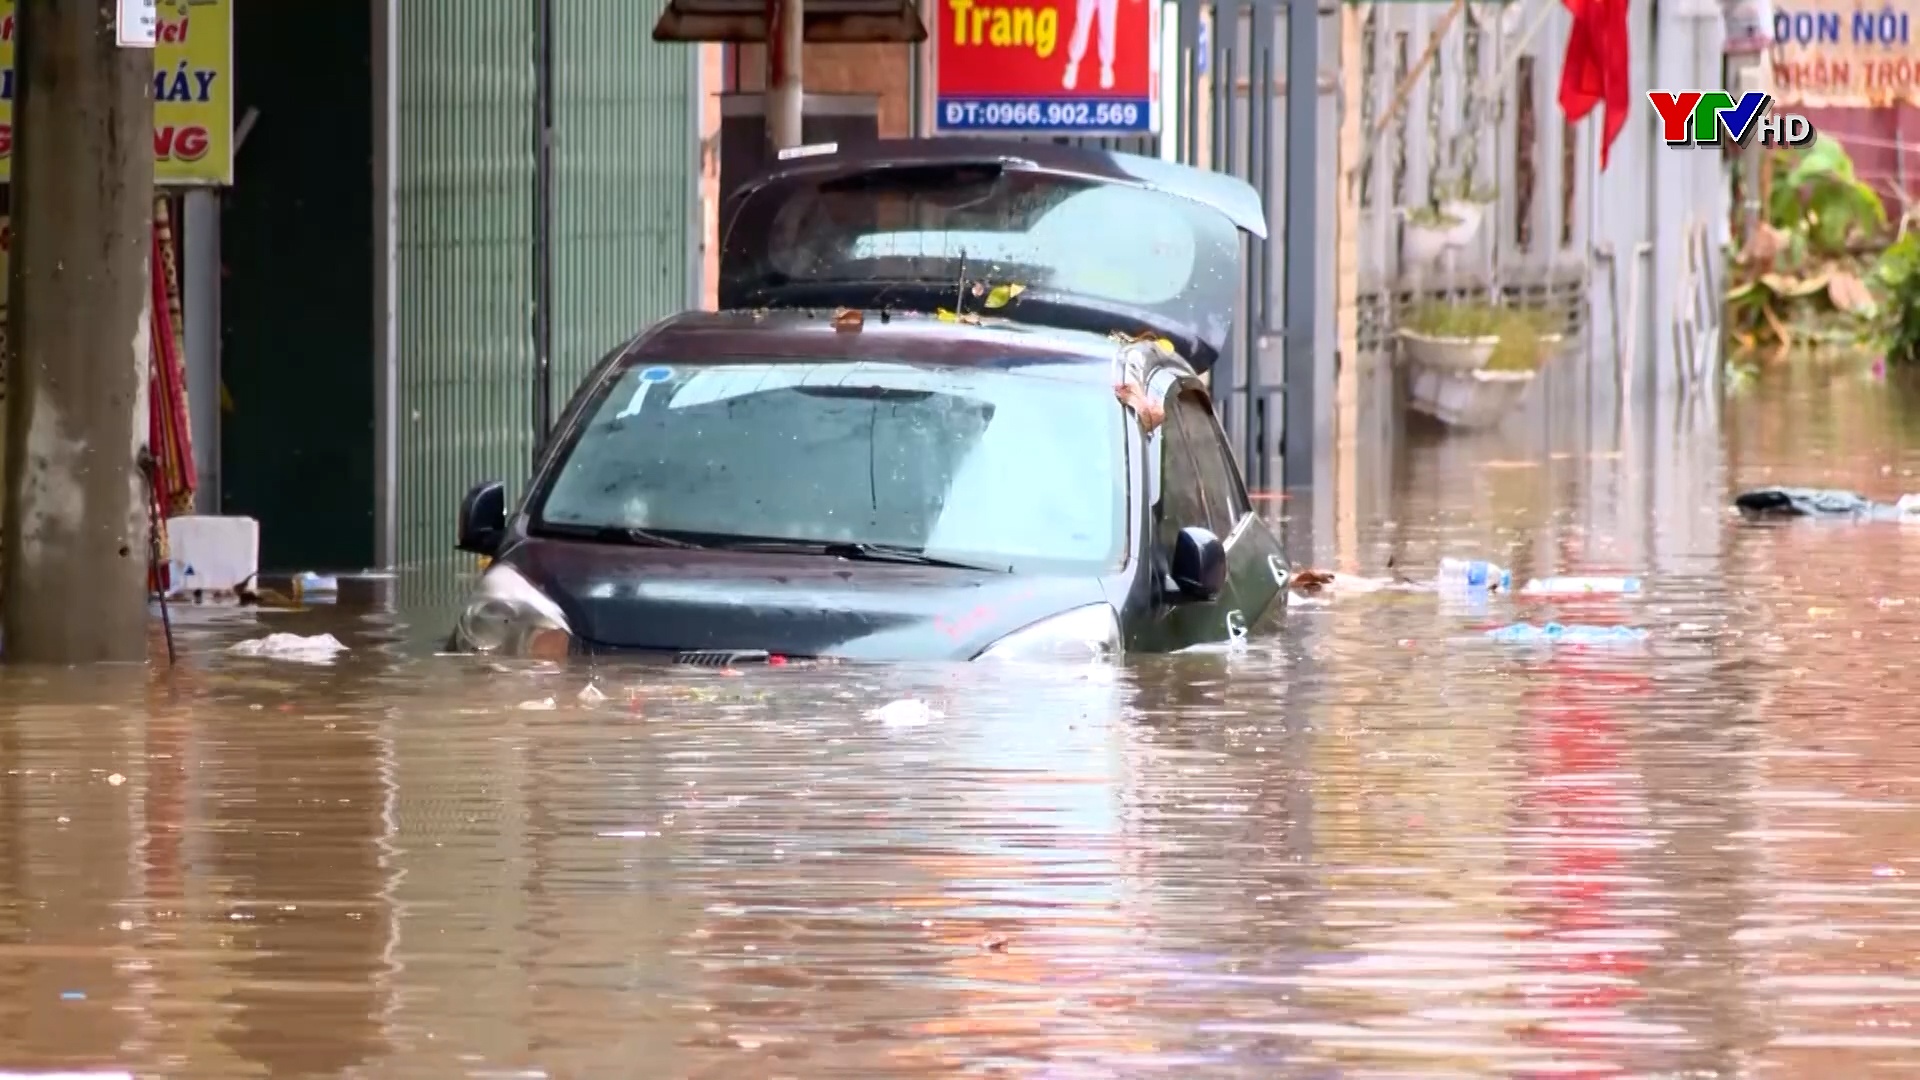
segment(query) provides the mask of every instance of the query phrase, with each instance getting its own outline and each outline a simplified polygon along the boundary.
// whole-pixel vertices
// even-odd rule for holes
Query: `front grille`
[[[723,668],[747,664],[768,664],[771,654],[765,650],[696,650],[677,653],[673,662],[680,665]]]

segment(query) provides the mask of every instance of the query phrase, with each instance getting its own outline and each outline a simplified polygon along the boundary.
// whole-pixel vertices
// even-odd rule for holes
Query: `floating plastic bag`
[[[868,716],[890,728],[903,728],[924,726],[942,714],[923,701],[909,698],[896,700],[874,710]]]
[[[286,633],[275,633],[263,638],[240,642],[230,647],[229,652],[239,656],[322,664],[329,663],[340,653],[348,651],[347,647],[330,634],[304,636]]]
[[[1524,595],[1538,597],[1598,595],[1637,595],[1642,591],[1639,578],[1619,576],[1557,576],[1529,581],[1520,592]]]
[[[1885,504],[1877,504],[1855,492],[1837,489],[1770,487],[1751,490],[1737,496],[1733,504],[1743,515],[1752,518],[1807,517],[1838,518],[1893,517],[1896,509]]]
[[[1640,628],[1621,626],[1602,626],[1516,623],[1487,631],[1486,636],[1491,640],[1505,644],[1586,646],[1616,646],[1640,644],[1650,636],[1647,631]]]

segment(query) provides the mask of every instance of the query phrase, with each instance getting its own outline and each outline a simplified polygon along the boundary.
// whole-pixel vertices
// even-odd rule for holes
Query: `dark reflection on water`
[[[1245,652],[1141,660],[1115,677],[937,668],[597,673],[606,701],[579,701],[588,673],[432,657],[430,618],[407,630],[364,611],[180,614],[184,664],[170,675],[0,672],[0,1067],[122,1068],[153,1075],[1112,1076],[1859,1075],[1920,1059],[1919,719],[1902,674],[1920,636],[1920,531],[1896,527],[1744,527],[1723,510],[1733,487],[1772,480],[1849,486],[1886,498],[1920,486],[1915,396],[1847,372],[1802,372],[1699,416],[1650,415],[1626,441],[1569,425],[1369,448],[1313,543],[1341,571],[1426,573],[1442,553],[1483,554],[1532,573],[1631,572],[1649,580],[1645,599],[1445,610],[1431,596],[1349,595],[1295,612],[1283,639]],[[1515,653],[1474,639],[1513,613],[1650,628],[1643,652]],[[224,657],[224,643],[274,630],[339,633],[355,650],[331,668]],[[873,710],[908,697],[929,707],[903,724]]]

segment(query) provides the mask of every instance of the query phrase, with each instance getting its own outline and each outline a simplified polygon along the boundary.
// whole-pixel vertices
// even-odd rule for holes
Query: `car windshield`
[[[1084,299],[1207,327],[1231,317],[1238,281],[1239,235],[1228,217],[1188,199],[1144,187],[1039,172],[945,167],[878,170],[826,182],[797,178],[773,185],[750,201],[728,236],[723,255],[724,292],[750,293],[754,287],[843,282],[949,283],[963,280],[1015,284],[1058,297]]]
[[[895,546],[945,559],[1028,572],[1099,572],[1117,565],[1124,551],[1125,465],[1122,413],[1105,385],[1001,368],[929,368],[903,364],[833,363],[638,365],[609,383],[534,512],[534,525],[640,530],[680,539],[750,538]]]

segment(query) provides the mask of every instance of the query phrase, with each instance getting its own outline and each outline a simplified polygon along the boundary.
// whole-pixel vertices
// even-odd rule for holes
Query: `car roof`
[[[1111,386],[1118,343],[1102,335],[984,319],[977,324],[957,323],[922,314],[863,312],[859,331],[836,329],[833,311],[775,310],[752,312],[687,312],[654,325],[621,356],[621,368],[653,363],[750,364],[813,364],[836,361],[900,362],[949,366],[993,368],[1015,373]],[[1174,358],[1165,364],[1190,375],[1191,369]]]
[[[1040,172],[1154,189],[1204,206],[1226,216],[1238,228],[1260,238],[1268,237],[1267,217],[1256,189],[1239,177],[1136,154],[1091,147],[995,138],[949,136],[868,140],[803,148],[801,154],[776,160],[727,197],[730,202],[750,197],[752,190],[788,177],[803,177],[816,182],[870,171],[876,168],[991,163],[1021,163]]]

